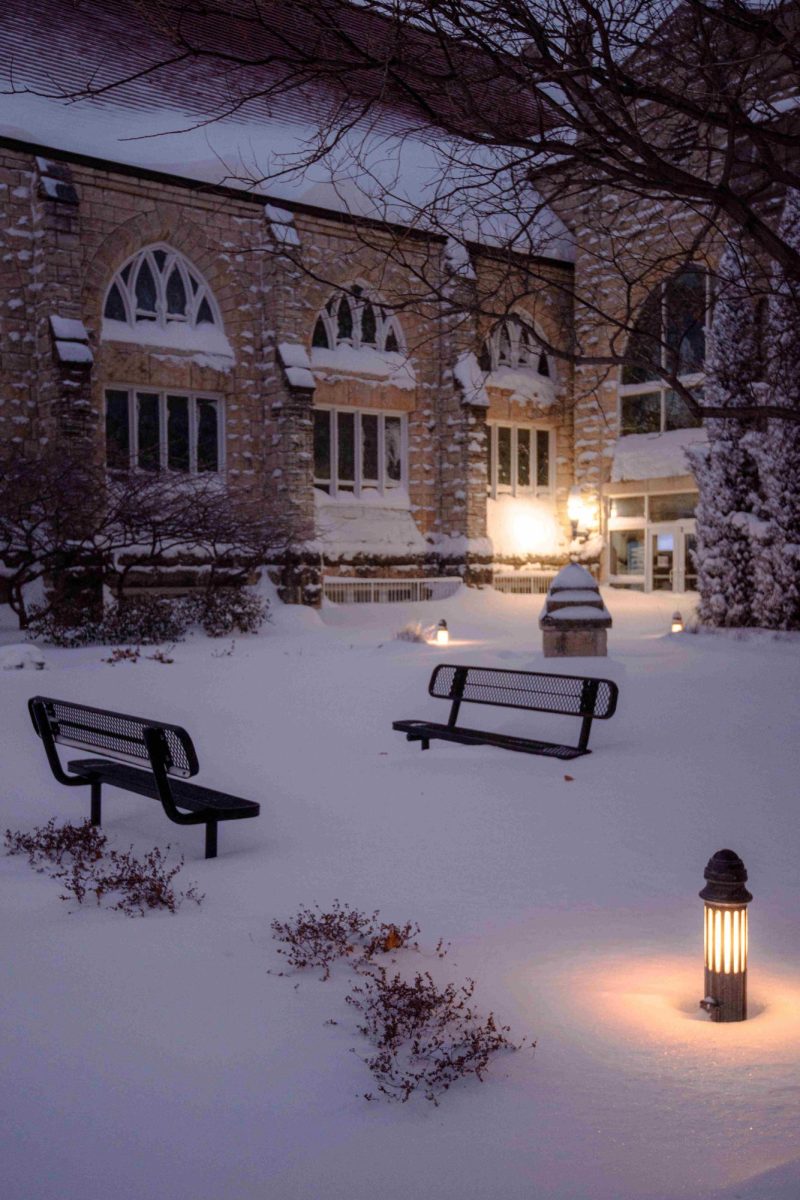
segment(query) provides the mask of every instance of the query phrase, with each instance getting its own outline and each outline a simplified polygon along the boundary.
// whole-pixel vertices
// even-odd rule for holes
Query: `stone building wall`
[[[295,233],[288,240],[277,235],[259,198],[74,156],[37,160],[32,150],[11,144],[0,150],[0,436],[4,452],[34,454],[46,443],[65,438],[85,442],[86,452],[104,460],[104,390],[113,384],[208,394],[222,401],[225,426],[225,467],[228,486],[273,511],[290,539],[283,580],[285,598],[314,600],[321,572],[430,574],[446,571],[481,580],[492,553],[486,542],[486,407],[468,403],[452,372],[460,353],[478,350],[486,330],[476,318],[457,318],[420,299],[420,277],[448,280],[444,239],[353,220],[298,204],[288,219]],[[355,564],[344,556],[327,561],[319,545],[313,481],[313,406],[404,412],[408,422],[408,488],[411,514],[423,548],[410,554],[387,552]],[[104,299],[115,272],[139,250],[159,242],[179,251],[207,282],[218,306],[234,360],[226,362],[198,351],[101,339]],[[298,384],[277,351],[284,342],[310,350],[314,321],[335,288],[356,283],[398,315],[416,379],[411,389],[362,375],[316,368]],[[571,481],[571,421],[568,373],[559,365],[560,404],[547,415],[557,427],[558,495],[561,508]],[[556,339],[569,340],[570,314],[561,297],[567,270],[554,265],[560,287],[527,302],[532,316]],[[54,316],[84,323],[91,362],[67,362],[58,357],[50,318]],[[494,396],[489,414],[502,413],[503,396]],[[509,275],[509,295],[521,284]]]

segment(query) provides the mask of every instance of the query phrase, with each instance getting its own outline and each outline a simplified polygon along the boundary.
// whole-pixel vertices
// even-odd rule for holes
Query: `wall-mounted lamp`
[[[704,917],[705,993],[700,1005],[715,1022],[731,1022],[745,1020],[747,1016],[746,990],[748,951],[748,923],[747,904],[754,898],[744,885],[748,876],[742,860],[731,849],[721,849],[708,861],[704,874],[707,884],[699,894],[705,902]]]
[[[449,642],[449,632],[446,620],[441,619],[436,626],[435,643],[441,646],[447,645]]]
[[[671,625],[671,633],[679,633],[684,631],[685,625],[680,611],[676,611],[672,616]]]
[[[580,534],[588,536],[589,531],[597,525],[597,502],[585,493],[578,484],[570,488],[567,500],[567,515],[571,525],[573,541]]]

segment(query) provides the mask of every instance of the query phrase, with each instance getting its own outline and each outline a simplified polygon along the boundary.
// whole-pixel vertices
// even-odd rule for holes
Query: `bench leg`
[[[205,858],[208,859],[217,857],[217,831],[218,821],[208,821],[205,826]]]
[[[102,785],[100,781],[95,780],[91,782],[91,825],[97,827],[101,826],[101,793]]]

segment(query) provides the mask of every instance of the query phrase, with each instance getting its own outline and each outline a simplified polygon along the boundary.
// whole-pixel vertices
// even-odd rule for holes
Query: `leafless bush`
[[[257,632],[268,617],[267,602],[261,597],[253,592],[240,588],[222,587],[205,592],[198,605],[198,619],[205,633],[211,637],[225,637],[235,633],[249,634]]]
[[[525,1044],[525,1039],[518,1043],[511,1040],[509,1027],[498,1024],[491,1012],[484,1018],[471,1005],[475,984],[471,979],[459,986],[450,982],[439,989],[429,973],[417,973],[410,983],[397,974],[389,975],[383,966],[374,965],[345,1000],[362,1015],[359,1031],[373,1043],[376,1052],[365,1060],[376,1081],[378,1092],[387,1099],[404,1102],[419,1088],[427,1099],[438,1106],[439,1098],[458,1079],[471,1075],[482,1081],[491,1059],[501,1051],[516,1051]],[[365,1098],[374,1099],[373,1093],[365,1093]]]
[[[413,922],[397,925],[379,921],[379,911],[367,914],[351,908],[348,904],[334,899],[330,911],[324,912],[318,907],[300,909],[296,917],[286,922],[272,921],[273,936],[285,944],[276,951],[286,958],[287,966],[296,971],[310,967],[322,967],[322,980],[329,979],[332,962],[342,958],[349,958],[355,970],[360,970],[378,954],[404,948],[419,949],[415,937],[420,931],[419,926]],[[441,942],[438,950],[443,953]]]
[[[403,627],[394,635],[396,640],[423,643],[427,642],[429,635],[429,631],[423,626],[421,622],[418,621],[409,623]]]
[[[5,834],[6,852],[11,855],[26,854],[30,864],[40,873],[47,871],[52,877],[61,879],[66,890],[61,899],[74,898],[80,904],[93,895],[97,903],[131,916],[144,915],[148,910],[165,909],[174,914],[185,899],[200,904],[203,898],[194,884],[182,891],[174,887],[174,881],[183,866],[183,858],[169,866],[166,857],[170,846],[163,851],[157,847],[138,860],[131,849],[125,851],[107,850],[107,835],[87,821],[79,825],[56,826],[54,817],[45,825],[26,832],[7,830]]]

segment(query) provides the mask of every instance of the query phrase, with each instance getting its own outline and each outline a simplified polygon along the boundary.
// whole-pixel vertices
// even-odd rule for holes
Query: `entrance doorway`
[[[694,519],[680,522],[651,524],[647,530],[648,541],[647,572],[646,590],[680,592],[695,591],[697,587],[697,575],[694,557],[696,546],[696,528]]]

